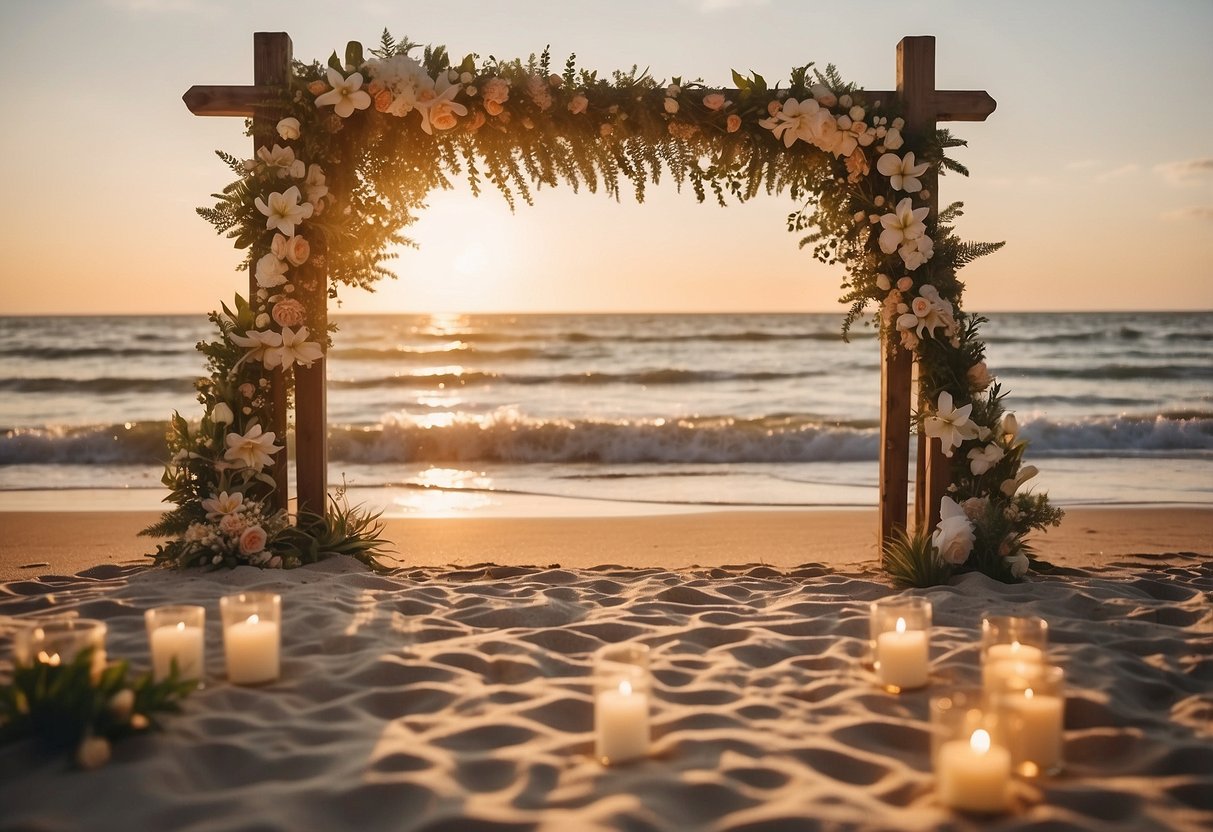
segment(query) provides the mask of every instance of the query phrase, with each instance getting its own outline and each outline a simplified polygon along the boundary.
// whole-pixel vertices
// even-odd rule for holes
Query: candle
[[[614,764],[647,756],[649,748],[649,703],[647,694],[634,690],[627,678],[619,681],[616,688],[601,691],[596,695],[595,708],[596,755],[604,764]]]
[[[173,661],[177,661],[178,679],[186,680],[191,679],[201,681],[204,675],[205,609],[200,606],[168,606],[149,609],[144,613],[152,662],[153,678],[159,682],[169,677]]]
[[[173,625],[165,625],[156,627],[149,636],[153,667],[153,676],[156,681],[162,681],[170,676],[172,661],[176,661],[179,679],[201,679],[203,672],[204,632],[202,627],[188,625],[182,620]]]
[[[1011,757],[1007,749],[991,744],[990,734],[984,729],[976,729],[968,739],[949,740],[940,747],[936,763],[937,789],[940,800],[945,806],[965,811],[992,813],[1005,810],[1008,802],[1011,770]]]
[[[1062,697],[1035,692],[1030,686],[1019,695],[1005,694],[1000,701],[1005,725],[1007,744],[1016,770],[1030,776],[1059,769],[1062,761],[1064,702]]]
[[[898,617],[894,630],[880,633],[876,641],[876,670],[880,684],[887,689],[897,691],[922,687],[927,684],[929,663],[928,640],[926,630],[907,630],[905,618]]]
[[[58,666],[72,663],[81,652],[89,648],[93,650],[90,666],[90,670],[94,678],[98,678],[107,666],[107,655],[105,641],[107,626],[103,621],[86,619],[60,619],[45,621],[35,621],[17,630],[13,637],[13,654],[14,664],[20,666],[31,666],[35,664]]]
[[[988,662],[1005,661],[1034,662],[1038,663],[1044,661],[1044,651],[1038,647],[1016,641],[1006,643],[991,644],[985,649],[984,660]]]
[[[982,674],[983,686],[989,691],[997,690],[1002,686],[1003,680],[1012,676],[1025,676],[1034,668],[1044,663],[1045,654],[1041,648],[1017,642],[994,644],[987,647],[983,656]]]
[[[260,620],[259,615],[253,614],[244,621],[231,624],[225,628],[224,639],[228,679],[232,684],[251,685],[273,681],[278,678],[280,661],[279,652],[280,630],[277,622]]]

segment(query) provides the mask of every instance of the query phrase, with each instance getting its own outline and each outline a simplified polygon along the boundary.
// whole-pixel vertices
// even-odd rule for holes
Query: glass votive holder
[[[102,621],[90,619],[64,619],[31,622],[14,634],[13,655],[15,665],[29,667],[39,663],[54,666],[69,664],[83,651],[89,648],[93,650],[90,668],[94,675],[100,674],[107,665],[106,639],[107,625]]]
[[[262,592],[250,592],[221,597],[220,605],[228,682],[238,685],[258,685],[278,680],[280,673],[281,618],[281,598],[278,594]]]
[[[990,814],[1005,811],[1009,806],[1012,770],[1011,755],[998,741],[1000,730],[996,715],[987,709],[983,690],[963,687],[932,698],[930,704],[930,722],[932,734],[932,758],[938,799],[944,806],[961,811]]]
[[[1048,636],[1048,623],[1041,618],[1033,616],[985,616],[982,621],[981,644],[981,658],[983,685],[988,691],[992,691],[999,686],[1001,677],[1008,675],[1016,675],[1016,666],[1044,663],[1047,658]]]
[[[1056,774],[1062,770],[1064,755],[1064,719],[1065,705],[1064,672],[1061,667],[1044,664],[1019,664],[1016,673],[1001,677],[997,688],[989,693],[991,702],[997,713],[1001,743],[1010,751],[1012,766],[1016,773],[1026,777]]]
[[[172,665],[176,662],[177,678],[181,680],[197,680],[200,687],[204,677],[205,607],[193,605],[156,607],[144,612],[154,681],[162,681],[170,676]]]
[[[870,608],[870,654],[879,685],[888,692],[897,693],[926,686],[929,678],[929,634],[933,609],[929,600],[918,596],[896,596],[872,602]]]
[[[594,656],[594,702],[595,756],[602,765],[612,765],[649,756],[650,741],[650,699],[649,646],[636,643],[603,646]]]

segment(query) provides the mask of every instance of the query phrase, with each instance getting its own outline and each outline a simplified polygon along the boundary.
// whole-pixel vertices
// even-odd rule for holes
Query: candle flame
[[[57,653],[49,654],[44,651],[40,651],[38,655],[38,663],[54,666],[58,666],[61,662],[61,656]]]
[[[1011,641],[1010,650],[1012,653],[1020,651],[1021,645],[1017,640]]]
[[[979,754],[984,754],[989,751],[991,744],[990,735],[985,729],[977,729],[971,736],[970,744],[973,751]]]
[[[1026,699],[1032,699],[1034,695],[1033,689],[1029,687],[1024,690],[1024,695]]]
[[[624,680],[619,683],[619,691],[621,695],[630,696],[633,691],[631,684],[626,680]]]
[[[904,633],[906,630],[906,623],[904,618],[898,617],[895,628],[897,633]]]
[[[179,621],[176,626],[178,632],[183,632],[185,628],[185,622]]]
[[[259,623],[259,616],[256,614],[252,614],[254,615],[249,616],[246,623],[251,624],[255,624]]]

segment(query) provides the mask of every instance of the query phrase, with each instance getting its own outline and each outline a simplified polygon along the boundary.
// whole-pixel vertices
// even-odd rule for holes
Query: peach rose
[[[389,90],[383,89],[373,95],[374,106],[377,112],[388,112],[393,102],[393,98],[392,94]]]
[[[220,530],[225,534],[231,535],[241,533],[245,527],[245,521],[241,515],[232,513],[234,514],[225,514],[220,520],[218,525]]]
[[[298,327],[306,322],[306,309],[301,302],[292,298],[288,298],[278,302],[273,308],[272,317],[279,326],[286,327]]]
[[[588,98],[583,94],[579,93],[572,98],[568,105],[568,109],[573,115],[585,113],[588,108]]]
[[[385,83],[377,79],[374,79],[367,85],[366,90],[370,96],[374,97],[378,95],[378,93],[386,89]]]
[[[714,111],[718,111],[724,108],[727,102],[723,94],[717,93],[713,93],[706,95],[703,99],[703,105],[708,109]]]
[[[297,235],[292,237],[286,242],[284,256],[286,260],[294,266],[302,266],[308,259],[310,252],[310,245],[304,237]]]
[[[271,252],[278,260],[286,260],[286,249],[288,238],[280,233],[275,233],[271,243]]]
[[[481,110],[474,110],[466,127],[469,132],[475,132],[481,128],[486,122],[486,118],[485,113]]]
[[[774,117],[782,110],[782,103],[773,99],[767,104],[767,109],[769,116]]]
[[[741,119],[739,115],[735,114],[730,114],[726,120],[726,126],[727,132],[732,133],[737,132],[741,126]]]
[[[255,393],[255,388],[253,384],[247,382],[240,385],[238,389],[242,396],[246,398],[251,398]]]
[[[457,120],[455,111],[453,110],[454,102],[444,100],[440,100],[431,107],[429,113],[429,119],[432,126],[439,130],[448,130],[456,126]]]
[[[503,104],[492,99],[485,99],[484,104],[484,108],[487,113],[492,116],[500,116],[504,110]]]
[[[614,127],[610,124],[605,123],[600,126],[600,136],[604,138],[611,136],[614,132]]]
[[[323,94],[329,90],[327,83],[321,80],[314,80],[308,84],[307,88],[310,93],[316,96]]]
[[[267,535],[264,529],[259,526],[252,526],[244,530],[239,539],[239,547],[242,554],[247,555],[255,554],[264,550],[267,540]]]

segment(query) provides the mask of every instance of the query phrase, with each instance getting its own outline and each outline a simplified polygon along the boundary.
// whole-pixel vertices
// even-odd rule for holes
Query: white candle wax
[[[180,679],[201,679],[203,674],[204,631],[201,627],[186,625],[183,621],[177,623],[158,627],[152,631],[149,638],[153,667],[153,675],[156,682],[166,679],[170,674],[172,660],[176,658]]]
[[[1011,768],[1010,754],[1006,749],[991,745],[989,734],[979,728],[970,738],[945,742],[939,750],[936,767],[938,796],[944,805],[958,810],[989,813],[1003,811],[1007,807]]]
[[[224,637],[228,680],[234,684],[257,684],[276,680],[279,675],[279,624],[273,621],[262,621],[254,614],[245,621],[232,624],[225,629]]]
[[[1044,654],[1041,649],[1032,645],[1024,644],[1017,641],[990,645],[986,650],[984,659],[986,663],[1001,661],[1015,661],[1027,663],[1039,663],[1044,661]]]
[[[1022,694],[1006,696],[1001,702],[1008,721],[1008,743],[1014,764],[1022,770],[1032,774],[1051,771],[1059,766],[1062,760],[1064,709],[1063,699],[1059,696],[1036,694],[1029,687]]]
[[[928,682],[929,655],[927,633],[922,630],[906,630],[904,619],[898,618],[896,630],[878,634],[875,659],[878,679],[882,686],[903,689],[924,687]]]
[[[625,680],[620,682],[617,689],[608,689],[597,694],[595,704],[596,757],[606,764],[612,764],[647,756],[649,749],[649,713],[648,695],[633,691],[630,683]]]

